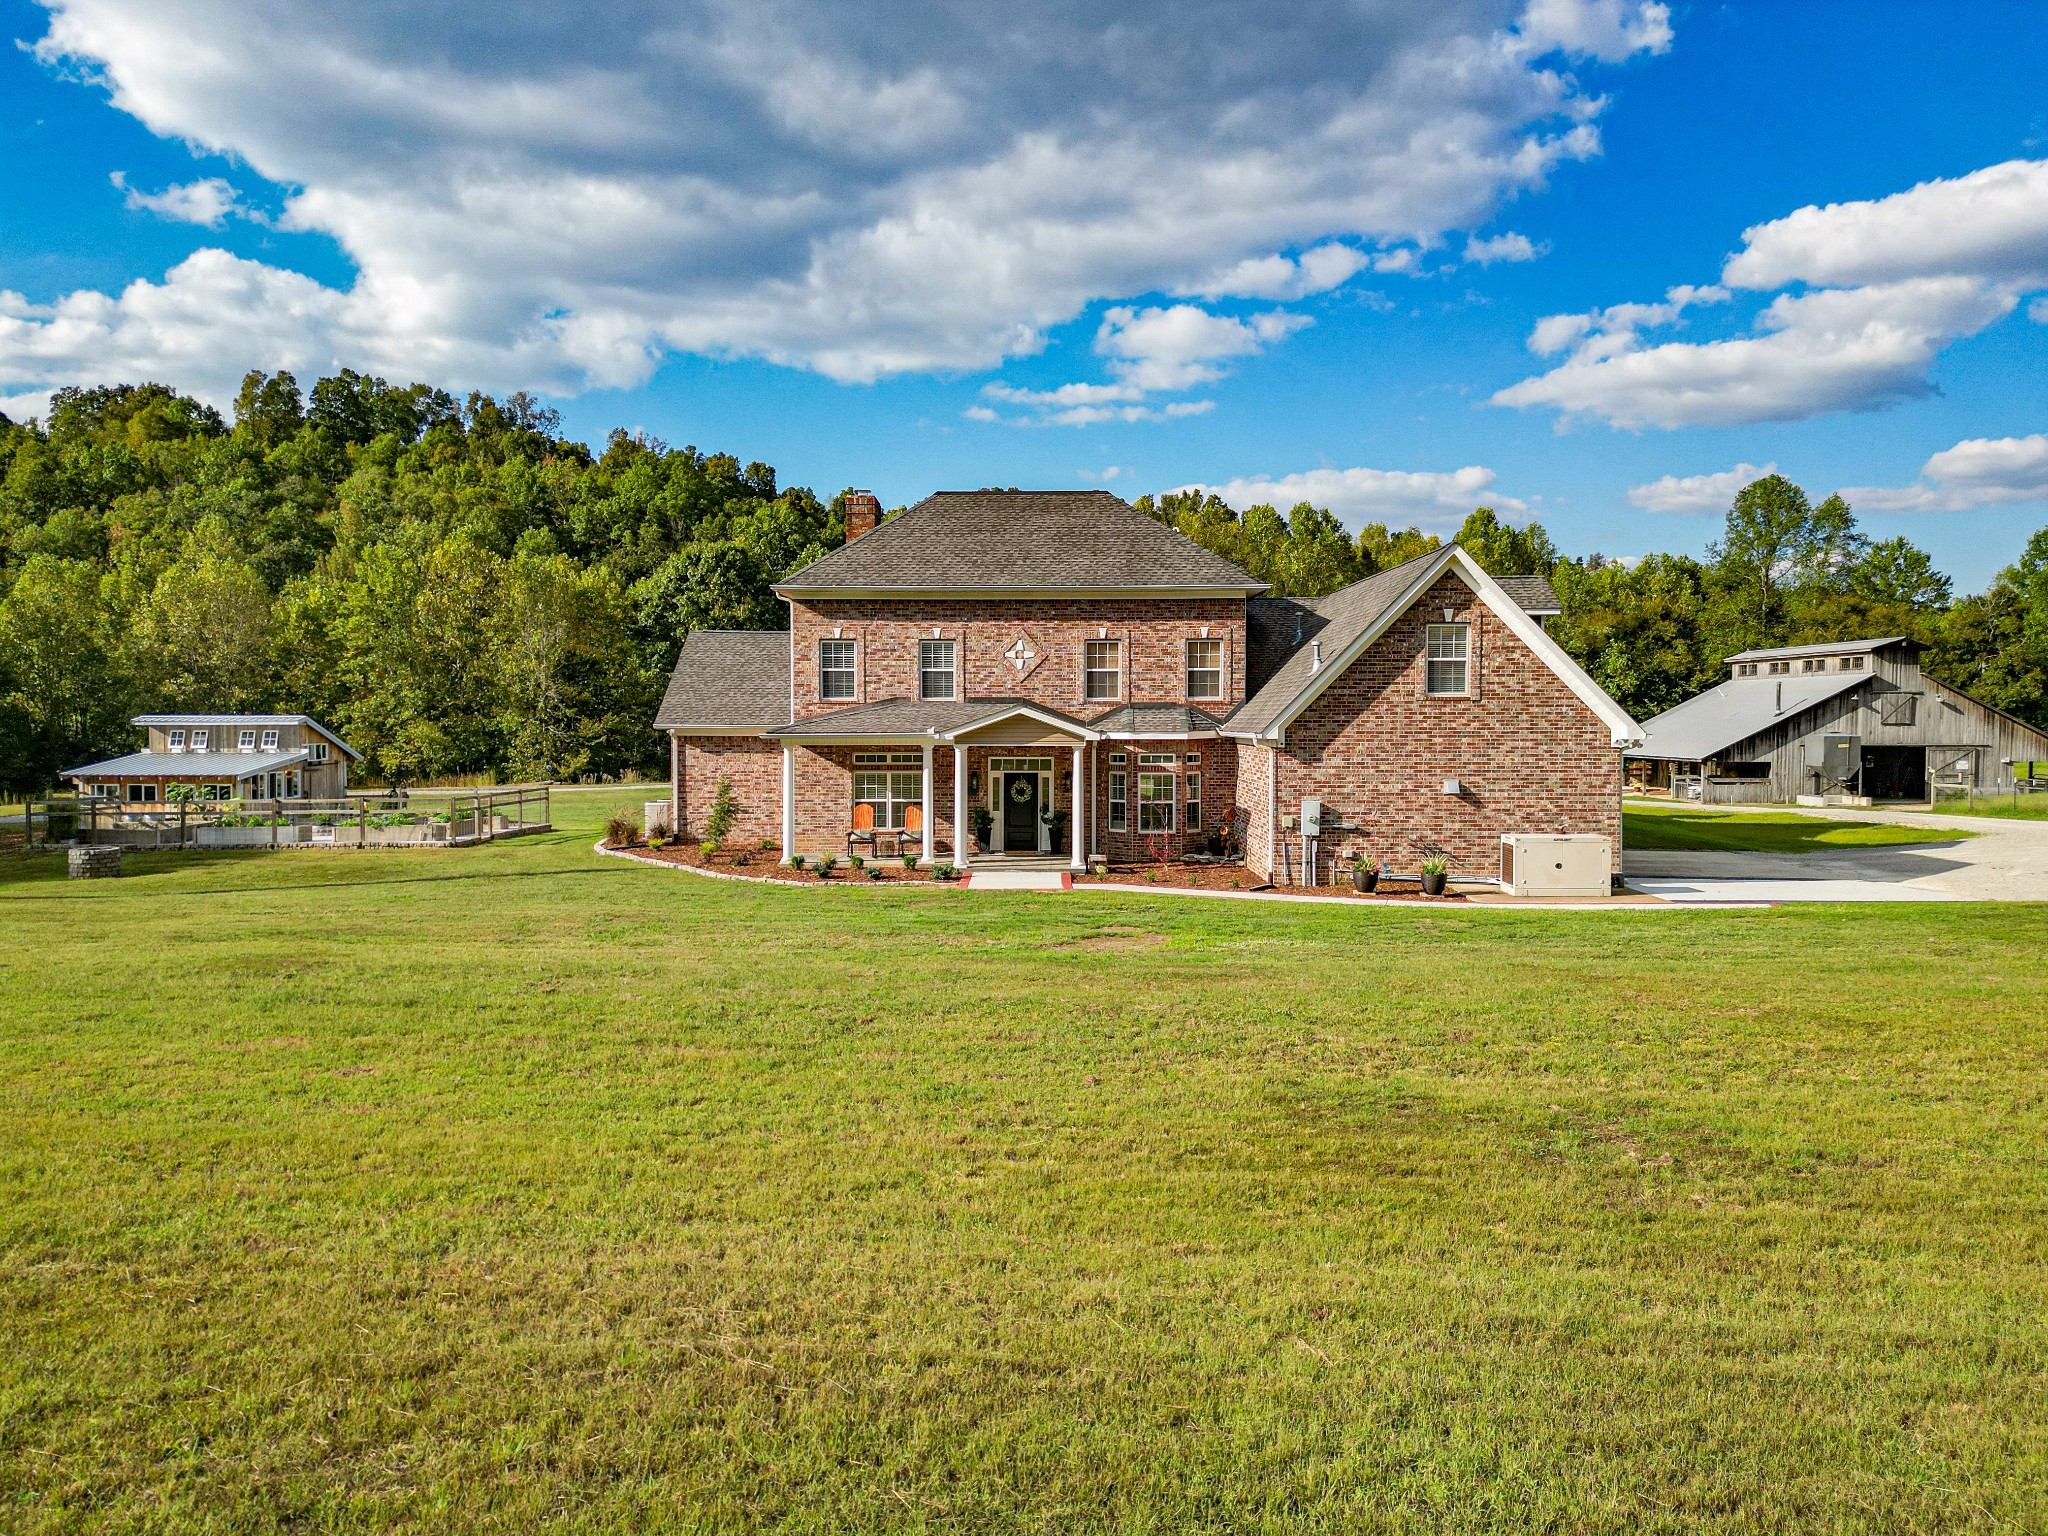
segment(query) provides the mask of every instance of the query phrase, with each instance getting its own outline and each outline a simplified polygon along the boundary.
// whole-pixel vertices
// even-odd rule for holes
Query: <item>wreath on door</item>
[[[1013,783],[1010,793],[1013,800],[1019,803],[1024,803],[1032,797],[1035,787],[1029,780],[1020,777]]]

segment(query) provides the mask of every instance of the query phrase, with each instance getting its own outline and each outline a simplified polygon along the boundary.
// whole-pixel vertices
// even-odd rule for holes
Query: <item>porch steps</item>
[[[1061,868],[1012,868],[973,866],[966,872],[963,883],[973,890],[989,890],[1059,891],[1072,888],[1071,870]]]

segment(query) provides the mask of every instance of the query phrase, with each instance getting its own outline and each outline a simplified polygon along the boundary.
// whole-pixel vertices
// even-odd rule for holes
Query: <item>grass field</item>
[[[2048,819],[2048,793],[2032,792],[2025,794],[1961,796],[1943,797],[1935,808],[1935,814],[1960,814],[2034,820]]]
[[[1182,898],[748,887],[595,859],[587,847],[611,799],[563,796],[564,833],[463,851],[135,857],[119,882],[53,880],[54,861],[0,865],[0,1527],[8,1531],[1786,1532],[2018,1532],[2048,1528],[2048,923],[2039,909],[1984,905],[1586,914],[1304,907]]]
[[[1623,812],[1623,842],[1627,849],[1793,853],[1817,852],[1846,848],[1909,845],[1969,838],[1978,834],[1956,828],[1835,820],[1788,812],[1711,810],[1685,806],[1629,802]]]

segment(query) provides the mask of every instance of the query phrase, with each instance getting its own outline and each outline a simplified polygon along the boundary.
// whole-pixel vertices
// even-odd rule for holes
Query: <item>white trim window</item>
[[[126,786],[126,802],[133,804],[151,804],[159,801],[159,787],[155,782],[141,781],[129,781]]]
[[[1084,697],[1090,701],[1114,701],[1121,698],[1121,641],[1097,638],[1086,642],[1084,660]]]
[[[825,701],[850,701],[857,697],[857,643],[852,639],[822,639],[819,644],[819,698]]]
[[[923,785],[922,754],[916,751],[855,753],[853,802],[855,806],[867,804],[874,808],[876,829],[896,831],[903,827],[905,811],[912,805],[921,805]]]
[[[253,729],[241,729],[238,733],[238,750],[244,752],[253,752],[256,748],[257,732]]]
[[[120,796],[120,785],[115,782],[92,782],[88,787],[88,798],[112,800],[118,800]]]
[[[1185,774],[1184,783],[1185,827],[1189,832],[1200,831],[1202,824],[1201,791],[1201,775],[1198,771]]]
[[[1190,700],[1214,700],[1223,698],[1223,642],[1219,639],[1197,639],[1186,642],[1186,697]]]
[[[167,747],[170,752],[181,753],[186,750],[187,732],[182,728],[170,729],[167,736]]]
[[[210,802],[225,802],[235,798],[234,785],[230,783],[215,782],[203,784],[200,788],[199,795],[200,800]]]
[[[919,697],[923,700],[951,700],[956,698],[956,661],[955,642],[949,639],[927,639],[919,641]]]
[[[262,733],[262,749],[267,752],[277,750],[279,743],[279,732],[275,729],[265,729]]]
[[[316,739],[309,744],[310,761],[315,764],[323,764],[329,760],[330,751],[329,744],[323,740]]]
[[[1139,753],[1137,765],[1141,768],[1161,768],[1172,769],[1178,761],[1174,753]]]
[[[1111,771],[1108,775],[1108,823],[1110,831],[1119,832],[1128,831],[1127,773],[1120,771]]]
[[[204,752],[208,750],[211,736],[210,730],[203,728],[197,728],[192,731],[191,738],[191,750],[195,752]]]
[[[1432,697],[1453,697],[1466,695],[1469,691],[1469,625],[1461,623],[1427,625],[1426,691]]]
[[[1142,772],[1138,775],[1139,833],[1172,833],[1175,829],[1175,776],[1171,773]]]

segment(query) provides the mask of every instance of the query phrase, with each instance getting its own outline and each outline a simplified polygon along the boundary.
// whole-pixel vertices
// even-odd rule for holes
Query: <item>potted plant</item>
[[[994,818],[992,812],[984,805],[977,805],[972,808],[971,815],[976,851],[982,853],[988,853],[992,834]]]
[[[1067,812],[1047,807],[1041,814],[1041,820],[1047,829],[1047,849],[1055,853],[1068,846],[1068,832],[1069,818]]]
[[[1421,881],[1423,893],[1427,896],[1441,896],[1444,892],[1448,869],[1448,859],[1441,855],[1433,855],[1422,862],[1421,869]]]
[[[1362,851],[1355,851],[1351,856],[1351,875],[1354,891],[1361,894],[1369,894],[1375,892],[1381,868]]]

